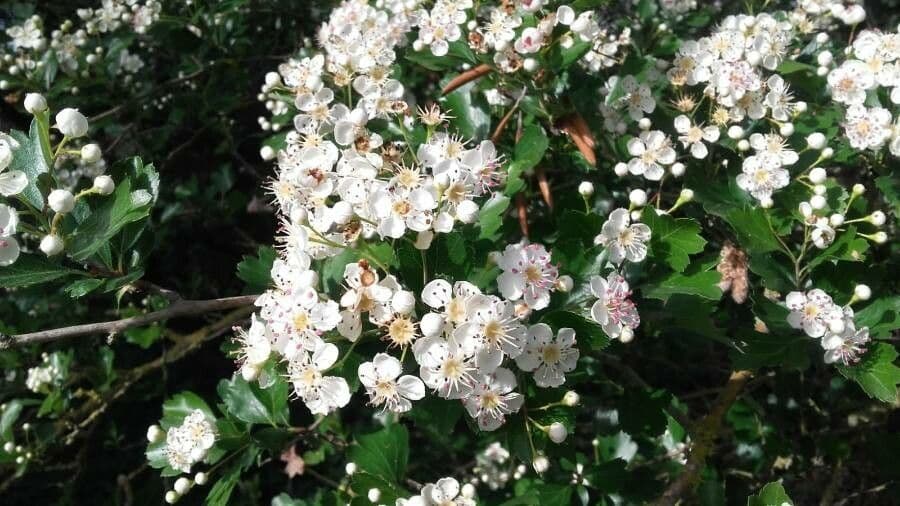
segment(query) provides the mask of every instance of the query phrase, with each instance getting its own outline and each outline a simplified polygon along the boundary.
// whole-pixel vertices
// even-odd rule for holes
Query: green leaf
[[[14,264],[4,267],[0,267],[0,287],[5,288],[19,287],[52,281],[72,275],[86,275],[81,271],[65,267],[40,255],[32,254],[21,254]]]
[[[577,38],[575,43],[568,47],[564,47],[560,44],[555,44],[550,51],[548,57],[548,61],[551,68],[555,71],[563,70],[576,62],[589,51],[592,45],[592,41],[585,41]]]
[[[676,219],[668,215],[659,215],[651,209],[642,214],[642,221],[650,227],[652,231],[651,241],[652,253],[655,258],[663,260],[674,270],[678,272],[683,272],[690,262],[689,255],[701,252],[707,241],[700,236],[701,227],[696,221],[686,218]]]
[[[403,425],[393,424],[375,433],[359,436],[351,446],[349,450],[350,461],[356,462],[359,469],[392,483],[399,483],[406,470],[409,451],[409,438],[407,430]]]
[[[747,501],[747,506],[782,506],[786,503],[791,506],[793,503],[781,484],[777,482],[773,482],[764,486],[757,495],[749,497]]]
[[[751,209],[733,209],[726,213],[724,217],[734,230],[740,245],[752,254],[761,254],[781,249],[777,238],[773,233],[763,209],[753,208]]]
[[[245,282],[247,292],[258,293],[268,288],[271,283],[271,271],[276,255],[275,249],[269,246],[260,246],[256,256],[244,256],[241,261],[237,266],[237,276]]]
[[[858,327],[867,326],[872,337],[885,337],[889,336],[891,332],[900,328],[900,295],[875,300],[871,302],[863,309],[857,312],[855,316],[855,320]]]
[[[479,214],[479,223],[480,229],[479,239],[488,239],[493,240],[497,238],[498,232],[502,226],[504,214],[511,200],[507,197],[498,193],[489,199],[482,207]]]
[[[857,235],[855,226],[849,226],[846,231],[840,233],[837,239],[827,248],[816,255],[809,263],[809,270],[817,266],[826,262],[849,261],[853,261],[857,262],[865,259],[864,253],[868,250],[869,245],[867,240]]]
[[[224,379],[220,381],[217,390],[225,405],[229,414],[242,421],[253,424],[287,425],[289,414],[288,403],[289,387],[287,382],[279,378],[268,389],[261,389],[257,383],[249,383],[236,374],[230,381]]]
[[[163,405],[163,416],[160,421],[160,425],[165,431],[172,427],[181,425],[185,417],[198,409],[204,412],[208,419],[213,422],[216,418],[212,411],[205,401],[194,393],[189,391],[183,391],[166,401]]]
[[[13,157],[8,170],[20,170],[25,174],[28,180],[28,184],[20,195],[33,207],[40,210],[44,208],[44,198],[39,187],[40,175],[50,173],[49,164],[51,153],[44,151],[50,147],[41,142],[41,126],[36,118],[31,124],[28,135],[15,129],[9,134],[19,143],[19,147],[13,152]]]
[[[452,118],[449,122],[451,127],[455,129],[459,135],[465,138],[474,139],[486,138],[490,133],[490,116],[487,111],[487,106],[483,104],[480,94],[476,97],[474,93],[474,83],[469,83],[452,92],[443,98],[444,104]]]
[[[240,478],[241,470],[241,466],[231,466],[225,473],[210,489],[205,502],[206,506],[227,506],[231,495]]]
[[[74,281],[65,287],[64,290],[69,296],[76,299],[84,296],[103,285],[105,280],[97,278],[88,278]]]
[[[584,343],[588,343],[593,350],[602,350],[610,344],[610,339],[603,330],[602,326],[590,319],[578,314],[572,312],[559,310],[548,313],[540,321],[548,325],[555,331],[565,327],[574,329],[576,334],[576,340]]]
[[[694,295],[713,300],[720,299],[722,292],[718,286],[721,276],[714,268],[717,261],[713,260],[702,263],[696,263],[692,265],[683,273],[676,272],[665,276],[660,279],[648,280],[644,285],[642,294],[646,297],[667,301],[670,296],[676,294]]]
[[[149,216],[158,188],[158,177],[151,165],[143,165],[139,158],[130,161],[132,167],[121,181],[117,181],[117,186],[112,195],[92,198],[100,201],[85,220],[78,224],[72,234],[67,250],[74,260],[86,260],[108,242],[128,224],[139,221]]]
[[[892,175],[887,175],[876,178],[875,182],[876,186],[881,192],[884,199],[892,207],[896,219],[900,219],[900,180],[896,177]]]
[[[897,385],[900,381],[900,368],[894,362],[898,355],[897,350],[892,345],[885,343],[873,343],[858,364],[851,366],[838,366],[839,371],[842,375],[857,382],[868,395],[886,403],[894,403],[897,399]]]
[[[13,427],[22,412],[23,406],[22,400],[17,399],[6,402],[5,408],[0,415],[0,438],[4,441],[13,441]]]
[[[521,163],[525,170],[532,168],[540,162],[544,155],[549,145],[549,141],[543,130],[539,125],[532,124],[527,126],[523,129],[522,136],[516,144],[514,153],[515,161]]]

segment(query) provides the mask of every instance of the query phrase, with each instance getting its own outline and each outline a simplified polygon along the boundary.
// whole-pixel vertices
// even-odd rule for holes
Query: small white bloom
[[[410,375],[400,376],[402,372],[402,366],[399,360],[385,353],[377,353],[371,362],[365,362],[358,367],[358,376],[370,399],[369,405],[382,406],[387,410],[398,413],[409,411],[412,407],[412,401],[422,399],[425,395],[425,386],[420,378]]]
[[[590,282],[591,293],[598,299],[591,307],[591,317],[602,326],[604,331],[610,338],[615,339],[620,337],[624,329],[636,329],[640,323],[640,317],[634,304],[629,298],[631,294],[627,281],[617,273],[613,272],[605,279],[600,276],[592,276]]]
[[[805,293],[801,292],[790,292],[785,299],[786,306],[791,311],[787,318],[788,323],[794,328],[801,328],[811,337],[820,337],[824,335],[831,322],[842,319],[842,311],[825,292],[819,289],[813,289]]]
[[[528,340],[523,353],[516,358],[516,364],[521,370],[534,373],[535,381],[538,386],[544,388],[554,388],[565,384],[565,373],[573,371],[576,367],[579,356],[579,351],[575,345],[575,331],[570,328],[561,328],[555,338],[551,329],[547,324],[539,323],[530,327],[528,331]]]
[[[522,299],[531,309],[538,310],[545,308],[549,304],[551,291],[555,290],[558,273],[557,267],[551,263],[551,257],[543,245],[537,244],[522,245],[518,244],[513,244],[506,247],[498,264],[502,271],[497,280],[500,291],[505,298],[512,300]]]
[[[492,373],[482,376],[477,382],[471,394],[463,400],[467,411],[477,422],[480,429],[486,431],[493,431],[500,427],[505,421],[505,416],[512,413],[518,412],[524,402],[524,398],[521,394],[512,392],[516,385],[515,375],[508,368],[496,368]]]
[[[647,256],[647,243],[651,238],[651,230],[646,224],[640,223],[631,224],[631,218],[627,209],[620,208],[611,212],[608,219],[603,225],[600,233],[594,240],[595,244],[600,244],[608,249],[611,261],[616,264],[620,264],[625,260],[632,262],[640,262]]]
[[[48,106],[45,97],[39,93],[27,93],[24,102],[24,106],[27,112],[34,114],[45,111]]]
[[[64,245],[63,240],[57,235],[51,234],[43,237],[39,245],[39,249],[48,257],[57,255],[63,251]]]

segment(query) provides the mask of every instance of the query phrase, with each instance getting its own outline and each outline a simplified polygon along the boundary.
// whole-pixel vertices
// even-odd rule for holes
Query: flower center
[[[452,298],[447,307],[447,311],[448,319],[453,323],[462,323],[466,318],[467,314],[464,299],[460,297]]]
[[[310,321],[309,316],[306,312],[300,312],[293,317],[292,323],[295,331],[300,332],[304,332],[308,329]]]
[[[526,280],[532,283],[536,283],[541,281],[543,279],[543,275],[540,268],[535,265],[529,265],[524,272]]]
[[[554,364],[558,363],[561,357],[561,353],[558,345],[554,344],[550,344],[543,347],[542,351],[542,355],[543,361],[547,364]]]
[[[404,346],[412,342],[415,337],[415,329],[412,321],[404,317],[397,317],[389,324],[388,331],[389,339],[395,344],[399,346]]]
[[[412,207],[408,201],[404,200],[399,200],[393,204],[392,208],[395,214],[403,216],[407,215],[411,211]]]
[[[619,242],[624,246],[630,246],[634,241],[634,232],[630,228],[626,228],[619,232]]]

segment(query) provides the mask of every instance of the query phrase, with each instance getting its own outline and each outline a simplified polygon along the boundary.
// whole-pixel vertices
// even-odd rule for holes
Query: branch
[[[613,367],[621,371],[629,382],[645,390],[653,390],[653,387],[649,384],[632,368],[613,355],[604,355],[600,357],[604,363]],[[686,431],[691,431],[693,424],[689,417],[680,409],[675,406],[670,405],[666,405],[665,408],[666,413],[679,423]]]
[[[673,506],[678,502],[682,495],[691,491],[696,485],[707,458],[711,454],[713,446],[721,428],[721,423],[725,414],[736,400],[751,376],[751,371],[741,370],[732,372],[724,388],[720,393],[710,411],[699,423],[693,432],[695,439],[692,445],[684,471],[664,492],[654,504],[658,506]]]
[[[130,328],[143,326],[156,322],[177,317],[195,315],[247,306],[251,305],[260,295],[241,296],[207,300],[176,300],[168,307],[158,311],[118,320],[88,324],[78,325],[12,336],[0,334],[0,349],[23,345],[48,342],[70,337],[94,334],[115,334]]]

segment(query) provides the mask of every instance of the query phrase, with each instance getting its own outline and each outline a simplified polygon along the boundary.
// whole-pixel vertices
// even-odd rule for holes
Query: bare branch
[[[0,334],[0,349],[30,344],[49,342],[65,338],[94,334],[115,334],[130,328],[144,326],[152,323],[177,317],[194,315],[249,306],[260,296],[258,295],[241,296],[207,300],[176,300],[169,306],[162,310],[119,320],[71,326],[25,334],[9,336]]]
[[[750,371],[741,370],[732,372],[725,386],[720,393],[710,411],[697,425],[696,429],[692,433],[694,438],[684,471],[675,480],[663,493],[654,504],[658,506],[674,506],[684,494],[689,493],[696,485],[707,458],[712,451],[715,441],[719,434],[723,417],[737,398],[752,375]]]

